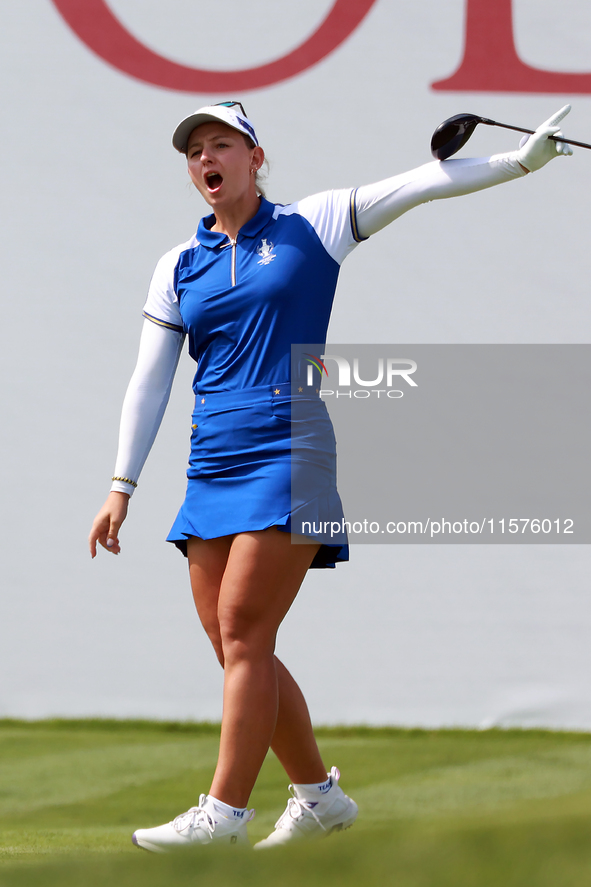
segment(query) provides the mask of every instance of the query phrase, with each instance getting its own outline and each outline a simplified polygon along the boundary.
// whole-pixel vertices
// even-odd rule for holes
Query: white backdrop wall
[[[183,161],[169,145],[177,121],[199,105],[228,98],[243,100],[272,162],[267,197],[283,204],[316,191],[371,182],[429,161],[429,137],[440,120],[464,110],[533,127],[568,100],[574,105],[564,129],[574,138],[591,139],[591,90],[573,81],[572,92],[442,91],[430,86],[456,71],[463,52],[466,5],[462,0],[377,0],[351,35],[322,60],[288,79],[255,89],[189,93],[142,82],[102,60],[75,35],[51,0],[11,0],[4,7],[0,59],[3,77],[1,155],[3,320],[0,332],[4,423],[0,459],[3,510],[0,716],[133,716],[190,719],[220,718],[221,674],[192,609],[184,559],[164,539],[183,496],[192,365],[184,356],[165,421],[133,499],[120,557],[88,558],[86,532],[110,485],[121,400],[135,360],[144,297],[154,264],[162,253],[191,235],[206,207],[188,183]],[[358,722],[416,725],[539,725],[591,729],[589,546],[362,546],[353,547],[350,565],[311,573],[280,634],[279,651],[302,684],[317,723]],[[581,150],[534,175],[491,191],[417,209],[358,248],[343,268],[329,334],[332,342],[573,343],[590,341],[588,199],[591,157]],[[108,7],[142,44],[184,65],[221,70],[254,67],[289,52],[315,30],[332,5],[331,0],[275,3],[185,0],[109,0]],[[513,0],[513,19],[517,52],[532,67],[585,74],[591,67],[591,12],[583,0]],[[519,135],[481,127],[468,145],[471,155],[514,148]]]

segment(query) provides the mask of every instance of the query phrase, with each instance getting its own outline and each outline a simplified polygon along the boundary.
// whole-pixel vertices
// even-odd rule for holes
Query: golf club
[[[477,115],[464,113],[453,116],[445,120],[436,128],[431,141],[431,153],[437,160],[446,160],[461,149],[471,137],[477,125],[482,124],[499,127],[533,135],[533,130],[505,124]],[[553,140],[584,148],[591,148],[591,144],[581,142],[568,139],[561,136],[548,136]]]

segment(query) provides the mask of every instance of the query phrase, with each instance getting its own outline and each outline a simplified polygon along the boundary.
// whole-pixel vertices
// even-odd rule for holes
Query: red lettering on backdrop
[[[532,67],[521,61],[516,50],[513,31],[512,0],[467,0],[466,27],[466,39],[463,59],[457,71],[450,77],[431,84],[434,90],[539,93],[591,93],[591,73],[570,73],[549,71]]]
[[[306,41],[286,55],[269,63],[239,71],[216,71],[194,68],[177,63],[154,52],[136,39],[114,15],[103,0],[53,0],[54,4],[67,23],[87,46],[104,60],[121,71],[142,81],[177,91],[201,93],[240,91],[260,88],[289,78],[314,65],[339,46],[356,29],[376,0],[336,0],[326,18]]]

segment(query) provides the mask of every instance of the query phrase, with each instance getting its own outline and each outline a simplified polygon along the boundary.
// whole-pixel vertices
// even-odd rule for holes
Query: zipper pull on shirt
[[[228,236],[228,242],[220,244],[220,250],[222,250],[231,245],[231,285],[232,287],[236,286],[236,252],[237,238],[233,239]]]
[[[236,249],[237,239],[233,239],[229,238],[232,249],[231,264],[231,283],[232,287],[236,286]]]

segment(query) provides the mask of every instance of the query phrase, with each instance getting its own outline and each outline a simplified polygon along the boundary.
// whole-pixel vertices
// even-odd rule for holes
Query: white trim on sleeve
[[[351,189],[342,189],[323,192],[303,199],[287,206],[276,206],[275,217],[282,214],[289,215],[297,213],[309,222],[329,255],[340,265],[361,239],[357,237],[355,198],[355,192]]]
[[[164,255],[157,264],[149,286],[148,295],[143,311],[143,316],[155,324],[179,332],[183,332],[184,328],[174,284],[175,280],[175,272],[181,253],[198,245],[198,241],[194,237],[188,241],[175,247]]]

